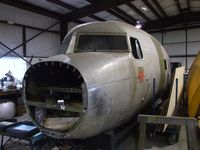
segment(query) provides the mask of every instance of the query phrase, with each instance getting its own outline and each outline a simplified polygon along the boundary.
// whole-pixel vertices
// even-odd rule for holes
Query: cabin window
[[[139,41],[136,39],[131,37],[130,40],[132,49],[132,53],[135,58],[138,59],[142,59],[143,57],[143,55]]]
[[[168,61],[164,60],[165,70],[167,70],[167,62]]]
[[[128,51],[128,47],[126,37],[125,35],[79,35],[79,37],[76,48],[76,51],[82,52],[89,51],[95,52],[96,51]]]

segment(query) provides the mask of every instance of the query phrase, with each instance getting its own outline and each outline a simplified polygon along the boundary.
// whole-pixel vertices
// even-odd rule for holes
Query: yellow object
[[[193,63],[190,71],[189,74],[187,81],[187,90],[188,106],[188,112],[190,117],[195,117],[197,115],[198,111],[200,108],[200,52],[199,52]]]

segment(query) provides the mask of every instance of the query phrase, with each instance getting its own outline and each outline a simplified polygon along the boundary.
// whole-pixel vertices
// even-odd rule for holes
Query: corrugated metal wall
[[[45,29],[54,24],[58,21],[57,20],[47,17],[33,13],[29,11],[22,10],[14,7],[3,4],[0,4],[0,20],[7,21],[11,24],[8,24],[0,23],[0,42],[4,43],[6,45],[10,48],[13,48],[17,46],[22,43],[22,38],[23,40],[22,33],[22,27],[12,25],[13,23],[17,23],[25,25],[32,26]],[[27,56],[46,57],[52,56],[58,53],[58,49],[60,45],[60,38],[59,34],[47,32],[46,32],[28,42],[26,47],[27,49]],[[34,29],[30,29],[26,28],[26,39],[28,39],[40,32],[42,32]],[[7,50],[4,47],[0,46],[0,56],[4,54]],[[22,47],[21,47],[16,50],[16,52],[22,56],[23,56],[23,51]],[[58,30],[59,30],[59,24],[53,28],[51,29]],[[10,54],[6,56],[16,56],[12,53],[10,53]]]
[[[9,24],[0,23],[0,41],[12,49],[22,43],[22,27],[11,25],[13,23],[18,23],[31,26],[42,28],[47,28],[56,22],[57,20],[27,11],[3,4],[0,4],[0,20],[7,21],[11,23]],[[152,33],[152,35],[160,41],[164,46],[167,50],[168,53],[171,57],[171,61],[176,62],[180,62],[184,65],[188,65],[186,67],[188,70],[192,64],[194,57],[191,56],[198,54],[197,53],[200,49],[200,28],[196,28],[192,29],[185,30],[173,31],[169,31],[161,33]],[[46,57],[52,56],[58,54],[58,50],[60,45],[60,38],[59,34],[46,32],[27,43],[26,48],[27,46],[27,56],[33,56],[38,57],[33,60],[36,62],[39,60],[39,57]],[[40,32],[40,31],[34,29],[30,29],[26,28],[26,40],[33,36]],[[0,46],[0,56],[6,53],[8,51],[2,46]],[[23,51],[22,46],[15,51],[23,57]],[[74,23],[68,23],[68,29],[70,29],[76,25],[78,25]],[[59,30],[59,24],[52,29]],[[12,52],[7,56],[15,56]],[[188,55],[186,58],[186,54]]]
[[[182,65],[186,66],[186,69],[189,70],[194,59],[194,56],[199,52],[200,48],[200,28],[193,28],[193,29],[174,31],[169,31],[161,33],[152,33],[152,35],[156,38],[163,44],[167,51],[169,55],[172,62],[181,62],[182,64]]]

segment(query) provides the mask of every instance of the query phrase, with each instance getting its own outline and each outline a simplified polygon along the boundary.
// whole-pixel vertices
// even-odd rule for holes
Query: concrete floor
[[[186,129],[187,128],[183,127],[181,129],[178,143],[177,143],[173,145],[168,145],[165,139],[165,137],[156,137],[151,140],[150,141],[147,137],[145,140],[145,150],[187,150],[187,142]],[[133,137],[135,136],[131,136],[125,140],[119,147],[117,150],[137,150],[137,146],[138,140]]]
[[[156,138],[155,140],[149,141],[152,147],[148,149],[155,150],[162,150],[160,149],[165,150],[185,150],[189,149],[187,147],[187,139],[186,128],[183,126],[181,129],[179,137],[179,139],[178,143],[177,143],[173,145],[168,145],[165,138],[164,137]],[[149,148],[144,148],[147,149]]]
[[[186,131],[185,127],[182,127],[181,130],[178,143],[177,143],[173,145],[168,145],[166,142],[164,137],[156,137],[151,140],[151,141],[146,138],[145,145],[145,150],[182,150],[187,150],[187,140]],[[138,142],[136,137],[137,136],[132,135],[126,139],[117,149],[118,150],[136,150],[137,148],[137,146],[136,146]],[[5,149],[10,150],[29,150],[31,149],[30,146],[27,145],[27,141],[18,141],[14,139],[15,140],[10,141],[6,146]],[[25,116],[17,117],[18,122],[19,121],[27,120],[28,118],[27,114],[23,115]],[[45,150],[45,148],[43,149]]]

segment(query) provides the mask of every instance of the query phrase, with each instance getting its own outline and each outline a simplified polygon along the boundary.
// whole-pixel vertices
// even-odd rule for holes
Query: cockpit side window
[[[132,49],[132,53],[134,57],[134,58],[139,59],[143,59],[143,55],[141,47],[139,41],[137,39],[130,37],[130,41]]]

